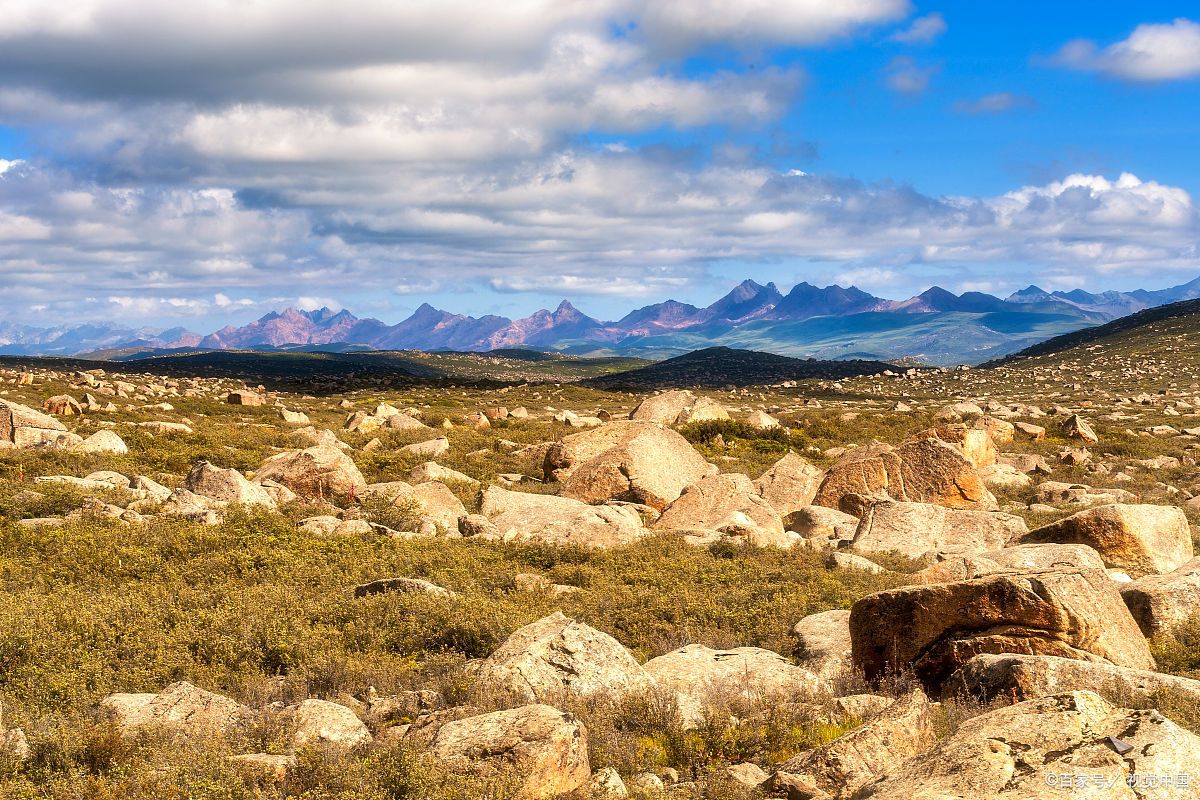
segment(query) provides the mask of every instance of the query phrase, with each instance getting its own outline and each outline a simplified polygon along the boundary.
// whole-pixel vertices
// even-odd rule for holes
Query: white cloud
[[[1089,40],[1075,40],[1063,46],[1051,62],[1070,68],[1099,72],[1127,80],[1151,82],[1182,79],[1200,75],[1200,24],[1184,18],[1178,18],[1169,24],[1140,24],[1127,38],[1103,48]]]
[[[891,286],[900,280],[903,275],[895,270],[878,267],[861,267],[846,269],[838,272],[836,276],[836,282],[844,286],[871,287],[877,289]]]
[[[892,34],[891,40],[905,44],[930,44],[945,33],[948,27],[941,13],[935,12],[915,19],[909,26]]]
[[[9,0],[0,34],[0,124],[19,125],[46,160],[0,163],[0,273],[9,307],[22,313],[39,305],[62,317],[120,309],[122,317],[226,315],[296,304],[337,305],[330,298],[391,297],[490,285],[492,291],[658,297],[706,279],[713,264],[817,260],[862,284],[884,286],[917,265],[967,265],[981,282],[1019,262],[1045,275],[1195,268],[1200,227],[1191,197],[1182,189],[1131,177],[1076,176],[991,197],[935,197],[905,185],[877,184],[762,165],[738,134],[745,128],[760,134],[793,107],[806,78],[797,70],[749,68],[750,57],[721,72],[687,72],[680,58],[714,43],[756,58],[767,48],[816,44],[908,17],[905,0],[752,0],[742,3],[686,0],[515,0],[508,2],[346,0],[337,6],[315,0],[198,1],[180,6],[149,0],[83,0],[67,4]],[[886,73],[897,92],[920,93],[939,69],[902,56]],[[719,125],[730,145],[713,157],[689,146],[689,129]],[[961,109],[995,113],[1021,98],[994,94]],[[671,145],[639,146],[644,131],[681,130]],[[904,32],[935,29],[930,15]]]
[[[1023,108],[1031,108],[1036,105],[1035,101],[1027,95],[1008,92],[1000,92],[985,95],[974,100],[965,100],[956,102],[953,109],[959,113],[971,115],[986,115],[1001,114],[1010,111]]]
[[[404,280],[398,283],[393,286],[393,292],[398,295],[402,296],[428,294],[438,291],[441,287],[441,282],[430,278],[417,278],[409,280]]]
[[[913,95],[922,93],[928,89],[930,81],[941,69],[936,65],[930,65],[922,66],[909,56],[898,56],[890,61],[885,71],[885,80],[889,88],[899,93]]]
[[[688,277],[659,275],[633,276],[555,275],[530,274],[519,276],[498,276],[489,281],[491,288],[500,292],[537,292],[570,296],[585,295],[606,295],[620,297],[633,297],[657,295],[687,286],[690,281]]]

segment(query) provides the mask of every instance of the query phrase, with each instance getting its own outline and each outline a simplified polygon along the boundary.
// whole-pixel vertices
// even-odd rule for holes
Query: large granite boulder
[[[997,512],[958,510],[928,503],[881,501],[871,504],[861,518],[853,543],[855,549],[863,553],[897,552],[911,558],[932,557],[945,553],[964,553],[975,554],[1003,548],[1013,537],[1027,532],[1027,527],[1020,517]]]
[[[511,697],[522,703],[560,704],[572,697],[585,697],[601,694],[611,697],[625,692],[649,687],[651,680],[630,652],[609,635],[555,612],[549,616],[518,629],[493,653],[479,664],[475,672],[476,684]]]
[[[441,766],[452,771],[484,777],[510,776],[519,782],[517,797],[521,800],[541,800],[574,792],[587,784],[591,777],[586,730],[572,715],[546,705],[529,705],[518,708],[462,718],[440,726],[428,750]]]
[[[810,506],[824,477],[824,472],[793,452],[789,452],[773,465],[754,481],[754,487],[758,494],[772,506],[780,517],[786,517],[790,514]]]
[[[1200,774],[1200,738],[1153,710],[1134,710],[1116,707],[1091,691],[1077,691],[1018,703],[968,719],[927,753],[906,761],[902,768],[860,789],[854,800],[949,800],[954,797],[975,800],[1051,800],[1073,795],[1109,800],[1133,800],[1155,798],[1166,800],[1190,800],[1195,797],[1195,776]],[[1169,776],[1172,786],[1137,784],[1148,776]],[[1085,784],[1082,790],[1066,786],[1079,775]],[[1175,780],[1180,775],[1189,776],[1187,785],[1180,787]],[[1109,736],[1118,738],[1122,752],[1118,752]],[[1126,782],[1133,776],[1133,788]]]
[[[590,505],[571,498],[512,491],[489,485],[481,492],[481,514],[490,521],[495,536],[505,541],[539,542],[549,544],[575,544],[594,548],[613,547],[631,543],[645,536],[647,532],[637,511],[629,506]]]
[[[1013,702],[1059,694],[1085,688],[1095,692],[1110,702],[1139,707],[1156,707],[1162,709],[1200,709],[1200,681],[1151,671],[1050,656],[983,654],[971,659],[947,681],[945,688],[948,695],[985,704],[1000,699]]]
[[[1169,573],[1158,575],[1147,575],[1121,587],[1121,594],[1134,617],[1145,634],[1150,637],[1169,632],[1183,623],[1200,618],[1200,557],[1196,557]]]
[[[850,624],[854,664],[872,681],[893,672],[912,670],[928,689],[936,692],[947,677],[977,654],[1004,653],[1059,656],[1141,669],[1154,669],[1155,663],[1144,637],[1121,599],[1117,586],[1103,573],[1095,571],[1051,570],[1031,573],[1000,573],[958,582],[903,587],[864,597],[852,606]]]
[[[0,449],[25,449],[50,446],[56,446],[69,441],[74,437],[74,444],[83,440],[69,432],[64,425],[52,416],[14,402],[0,399]]]
[[[1112,504],[1087,509],[1029,532],[1018,538],[1014,543],[1085,544],[1096,550],[1107,567],[1122,571],[1135,578],[1145,575],[1167,573],[1181,566],[1193,557],[1193,546],[1190,528],[1183,510],[1172,506]]]
[[[693,727],[700,724],[713,703],[736,703],[748,698],[775,697],[793,699],[817,692],[821,689],[819,679],[812,672],[792,664],[775,652],[755,647],[743,647],[718,651],[699,644],[692,644],[646,662],[644,669],[659,687],[675,694],[684,724]]]
[[[331,499],[337,497],[358,497],[368,483],[351,458],[338,448],[330,446],[315,446],[299,451],[286,451],[270,457],[263,463],[255,474],[254,481],[261,484],[267,481],[274,481],[286,487],[301,497],[308,499]]]
[[[591,504],[617,500],[641,503],[662,509],[679,497],[685,487],[716,470],[680,435],[660,425],[636,421],[614,421],[600,427],[568,436],[548,448],[544,461],[545,481],[561,483],[559,495]]]

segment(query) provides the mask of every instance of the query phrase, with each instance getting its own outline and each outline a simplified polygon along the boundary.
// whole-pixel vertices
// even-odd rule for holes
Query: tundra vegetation
[[[251,378],[158,376],[135,362],[80,372],[48,362],[0,367],[0,797],[15,798],[341,799],[894,797],[971,785],[979,797],[1007,797],[1005,785],[972,755],[999,729],[1013,745],[993,766],[1021,764],[1031,796],[1056,797],[1041,773],[1066,771],[1070,753],[1090,754],[1088,774],[1188,772],[1200,784],[1200,562],[1192,556],[1200,496],[1200,377],[1189,332],[1166,321],[1145,341],[1126,335],[984,370],[904,370],[845,379],[632,393],[537,381],[378,387],[350,376],[310,391],[296,382],[267,389]],[[1122,733],[1143,755],[1122,757],[1086,737],[1085,728]]]

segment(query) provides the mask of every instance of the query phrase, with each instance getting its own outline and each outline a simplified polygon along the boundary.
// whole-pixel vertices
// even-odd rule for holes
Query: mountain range
[[[40,328],[0,322],[0,355],[74,355],[91,352],[113,357],[167,350],[304,349],[444,350],[483,351],[505,348],[535,348],[577,354],[615,354],[662,358],[714,346],[755,349],[794,357],[881,359],[911,358],[933,364],[975,363],[1000,357],[1054,336],[1102,323],[1145,309],[1200,296],[1200,280],[1165,289],[1124,292],[1046,291],[1034,285],[1002,298],[976,291],[957,295],[937,286],[903,301],[880,298],[852,286],[815,286],[802,281],[784,295],[775,284],[746,280],[705,308],[670,300],[638,308],[612,322],[589,317],[565,300],[553,311],[544,309],[517,320],[491,315],[472,317],[421,305],[409,318],[391,325],[376,319],[360,319],[348,311],[284,309],[239,327],[228,326],[204,336],[182,329],[132,329],[102,324]]]

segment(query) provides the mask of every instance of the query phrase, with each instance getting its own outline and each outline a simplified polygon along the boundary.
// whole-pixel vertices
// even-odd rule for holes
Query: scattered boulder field
[[[321,392],[273,391],[228,377],[160,377],[149,373],[59,370],[52,363],[0,371],[0,531],[8,542],[86,542],[88,529],[162,538],[193,532],[169,546],[213,559],[213,573],[269,569],[237,554],[238,543],[268,529],[278,552],[300,546],[312,557],[293,577],[403,627],[429,626],[426,650],[387,644],[407,660],[411,683],[293,679],[292,654],[278,653],[253,685],[228,679],[227,652],[203,651],[202,636],[172,668],[147,662],[140,680],[73,688],[74,715],[112,733],[111,752],[90,779],[116,788],[151,740],[156,768],[203,753],[255,797],[289,797],[320,784],[324,797],[715,798],[893,799],[1054,798],[1081,780],[1095,798],[1200,798],[1200,567],[1194,524],[1200,511],[1200,374],[1087,341],[1090,354],[1050,354],[980,370],[887,369],[716,390],[619,391],[629,380],[381,389],[350,378]],[[780,581],[791,570],[813,570],[803,613],[775,622],[790,640],[767,641],[718,622],[702,636],[686,610],[723,593],[713,565],[769,557]],[[678,546],[699,564],[680,615],[599,617],[591,558],[624,559],[624,586],[654,594],[653,548]],[[51,715],[0,667],[0,790],[45,781]],[[312,759],[343,775],[377,773],[387,753],[403,753],[406,794],[340,794]],[[479,586],[473,570],[513,552],[534,566]],[[10,592],[47,591],[72,570],[37,577],[6,565]],[[343,613],[314,604],[305,613],[373,648]],[[357,580],[331,586],[324,568],[353,548]],[[770,580],[758,587],[762,616],[784,606]],[[405,558],[408,574],[380,572],[384,553]],[[433,570],[436,553],[460,554],[454,569]],[[503,619],[478,637],[465,620]],[[414,763],[432,771],[418,790]]]

